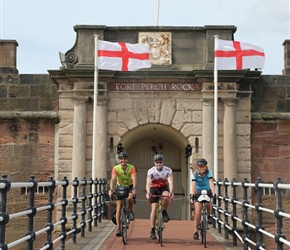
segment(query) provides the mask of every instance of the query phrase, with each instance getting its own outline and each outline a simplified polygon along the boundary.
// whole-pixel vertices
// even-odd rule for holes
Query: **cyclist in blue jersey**
[[[197,169],[193,172],[192,177],[192,201],[194,204],[194,233],[193,238],[195,239],[199,239],[198,229],[201,217],[202,203],[197,202],[197,197],[193,196],[195,195],[197,191],[206,190],[211,190],[212,194],[213,197],[215,193],[215,189],[214,187],[212,171],[207,167],[207,163],[206,159],[202,158],[197,160],[196,165],[197,165]],[[210,214],[212,207],[212,203],[210,202],[206,204],[208,215]],[[208,222],[210,223],[213,221],[209,215]]]

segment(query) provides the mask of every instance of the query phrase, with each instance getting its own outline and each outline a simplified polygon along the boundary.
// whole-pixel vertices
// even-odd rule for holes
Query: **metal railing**
[[[26,242],[26,250],[32,250],[34,247],[34,243],[41,235],[45,234],[46,240],[42,244],[41,250],[52,249],[57,246],[64,250],[66,242],[71,238],[75,245],[78,233],[85,238],[85,230],[92,231],[92,226],[97,227],[97,224],[104,218],[105,208],[107,180],[103,179],[88,180],[84,179],[80,180],[76,178],[71,182],[65,177],[60,181],[55,181],[51,176],[47,182],[37,182],[33,175],[28,182],[10,182],[6,175],[2,175],[0,182],[0,250],[6,250],[20,245]],[[246,178],[241,182],[235,181],[222,180],[215,181],[217,191],[217,195],[216,199],[213,203],[213,227],[217,229],[219,234],[223,231],[225,239],[229,239],[229,235],[232,235],[233,246],[237,246],[238,240],[243,244],[245,250],[252,249],[274,249],[272,244],[276,245],[276,249],[283,250],[285,245],[289,247],[290,243],[286,238],[286,233],[283,223],[285,219],[290,219],[290,214],[284,211],[285,203],[289,204],[289,198],[283,196],[286,190],[290,190],[290,184],[284,184],[279,176],[274,183],[263,183],[260,177],[255,183],[250,183]],[[27,209],[12,214],[7,213],[8,201],[8,197],[10,190],[16,188],[21,188],[26,190],[28,205]],[[23,237],[11,242],[6,242],[6,231],[11,222],[26,215],[28,220],[27,227],[27,232],[23,234]],[[275,194],[275,202],[271,202],[277,207],[274,209],[266,208],[267,202],[263,200],[265,189],[270,189],[270,194]],[[263,219],[266,214],[275,220],[275,232],[265,229],[263,223]],[[35,217],[44,212],[48,213],[45,216],[47,223],[40,229],[36,231],[35,224]],[[35,198],[41,188],[48,201],[44,206],[36,206]],[[265,245],[265,236],[269,238],[272,243],[271,248]],[[72,187],[71,199],[67,199],[67,187]],[[56,208],[59,208],[60,219],[56,222]],[[59,196],[58,200],[54,196],[56,189]],[[256,205],[250,204],[250,200],[256,200]],[[73,212],[69,218],[67,215],[68,211]],[[290,226],[288,232],[290,235]],[[48,192],[44,192],[45,188]],[[68,229],[68,225],[72,226]]]
[[[92,232],[92,226],[96,226],[103,218],[105,209],[106,179],[87,179],[78,180],[76,177],[73,181],[69,181],[65,176],[62,181],[55,181],[51,176],[47,182],[37,182],[33,175],[28,182],[11,182],[6,175],[2,175],[0,182],[0,250],[6,250],[26,242],[26,250],[33,250],[35,240],[42,234],[46,234],[46,239],[41,250],[52,249],[59,244],[60,249],[64,250],[67,239],[71,237],[72,241],[76,244],[77,234],[81,233],[81,237],[85,237],[85,229]],[[11,214],[7,213],[8,197],[10,190],[15,188],[23,188],[27,191],[28,199],[28,206],[26,210]],[[12,220],[18,219],[26,215],[28,218],[27,231],[23,237],[12,242],[6,243],[6,230]],[[36,207],[34,202],[40,188],[49,190],[47,193],[43,192],[47,197],[47,203],[43,206]],[[47,223],[39,230],[35,232],[35,219],[38,214],[46,211]],[[60,220],[55,222],[56,213],[55,209],[59,207],[61,215]],[[56,189],[61,197],[60,202],[55,202],[54,193]],[[70,185],[72,189],[72,198],[68,200],[67,193],[67,189]],[[59,235],[55,237],[56,231],[57,226],[59,229]],[[72,214],[69,218],[67,215],[68,211],[72,211]],[[70,230],[66,229],[68,225],[72,225]]]
[[[217,196],[213,203],[213,227],[218,229],[218,233],[222,233],[222,227],[224,230],[224,235],[225,239],[229,239],[229,233],[231,233],[233,241],[233,246],[237,246],[237,240],[239,239],[242,243],[245,250],[252,249],[250,246],[260,250],[269,249],[264,243],[264,236],[268,236],[272,244],[271,245],[271,250],[276,244],[276,249],[280,250],[284,249],[284,245],[290,246],[290,241],[286,240],[286,236],[284,232],[283,223],[283,219],[290,219],[290,214],[285,212],[283,208],[283,193],[286,193],[286,190],[290,190],[290,184],[284,184],[279,176],[274,183],[263,183],[260,177],[255,183],[250,183],[246,178],[241,182],[237,182],[234,178],[233,182],[226,179],[223,181],[219,180],[214,182],[217,187]],[[272,189],[275,196],[274,202],[272,199],[272,204],[276,204],[276,208],[274,209],[265,208],[263,202],[264,188]],[[273,217],[276,231],[275,233],[266,230],[263,224],[263,217],[266,213]],[[255,193],[257,202],[255,205],[250,204],[248,196]],[[241,188],[243,199],[238,201],[237,188]],[[238,232],[238,224],[239,222],[242,229],[242,236]],[[237,213],[240,208],[241,217],[240,219]],[[285,199],[289,204],[289,198],[284,199],[284,206],[285,204]],[[251,222],[255,216],[255,224],[251,223]],[[252,237],[250,235],[250,231],[254,232]],[[250,214],[252,218],[250,221]],[[255,242],[252,238],[256,239]]]

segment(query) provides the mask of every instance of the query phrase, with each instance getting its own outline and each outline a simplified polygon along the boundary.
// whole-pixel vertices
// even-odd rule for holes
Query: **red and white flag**
[[[120,42],[110,42],[98,40],[98,67],[99,69],[119,71],[134,71],[143,68],[150,68],[151,66],[149,58],[149,49],[147,45],[137,44],[132,44]]]
[[[249,43],[243,43],[235,41],[216,39],[214,57],[215,55],[215,66],[217,70],[230,70],[253,69],[257,69],[264,68],[265,58],[264,50],[260,47]]]

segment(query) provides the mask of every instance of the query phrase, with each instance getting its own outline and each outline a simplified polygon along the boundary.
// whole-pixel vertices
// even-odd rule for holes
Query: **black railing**
[[[67,241],[71,236],[73,243],[76,243],[77,234],[81,233],[81,237],[85,237],[85,229],[92,232],[92,226],[96,227],[98,223],[104,218],[105,206],[105,200],[107,181],[106,179],[85,179],[79,180],[76,178],[70,183],[65,176],[62,181],[55,181],[51,176],[47,182],[37,182],[33,175],[28,182],[10,182],[6,175],[2,175],[2,179],[0,179],[0,249],[5,250],[17,246],[26,242],[26,249],[30,250],[34,249],[34,244],[38,237],[41,239],[40,235],[46,233],[46,240],[43,244],[42,250],[47,249],[53,249],[57,246],[64,250]],[[14,197],[8,197],[10,191],[14,188],[21,188],[25,190],[29,196],[28,202],[28,206],[26,210],[11,214],[7,213],[7,207],[8,203]],[[10,243],[6,242],[6,231],[14,219],[20,218],[25,215],[28,217],[27,232],[19,239]],[[37,207],[35,203],[36,195],[41,187],[43,191],[48,189],[47,196],[47,203],[43,206]],[[43,211],[47,211],[47,223],[40,229],[36,232],[35,223],[35,218]],[[56,208],[61,208],[61,217],[57,222],[54,218],[56,217]],[[72,186],[72,199],[67,198],[67,187]],[[58,203],[54,197],[56,190],[61,199]],[[67,216],[68,212],[73,212],[70,217]],[[70,225],[72,225],[68,231],[67,227]],[[59,230],[55,230],[58,226]]]
[[[283,220],[290,219],[289,208],[289,194],[283,198],[283,193],[286,194],[286,190],[290,190],[290,184],[284,184],[279,176],[274,183],[263,183],[260,177],[255,183],[250,183],[246,178],[241,182],[237,182],[234,178],[233,182],[226,179],[223,181],[219,180],[214,182],[217,188],[217,200],[214,201],[213,210],[213,227],[218,229],[218,233],[222,233],[222,229],[224,229],[224,238],[229,240],[229,232],[232,236],[233,242],[233,246],[237,246],[238,239],[243,245],[245,250],[252,249],[250,246],[256,249],[274,249],[274,247],[279,250],[283,249],[284,245],[290,246],[290,241],[286,240],[286,234],[290,235],[290,231],[289,222],[287,228],[283,228]],[[273,220],[272,223],[267,222],[267,226],[272,226],[272,231],[266,229],[263,223],[263,218],[270,215]],[[265,193],[274,195],[267,197],[273,197],[263,202],[263,198]],[[253,196],[252,200],[257,200],[255,205],[250,204],[249,196]],[[277,205],[275,209],[264,208],[265,205],[269,207],[275,205]],[[288,214],[284,210],[283,205],[288,208]],[[266,247],[264,235],[268,237]],[[237,194],[240,190],[239,196],[244,198],[239,200]],[[238,231],[239,225],[242,232]],[[270,189],[270,191],[265,192],[266,189]]]
[[[2,175],[0,182],[0,249],[5,250],[25,244],[27,250],[34,249],[36,242],[42,246],[36,249],[53,249],[57,246],[64,250],[67,241],[71,239],[76,244],[78,234],[85,238],[85,230],[91,232],[104,217],[106,207],[105,203],[107,194],[106,190],[107,184],[107,179],[83,180],[74,179],[70,183],[65,176],[62,181],[55,181],[52,177],[46,182],[37,182],[33,175],[28,182],[10,182],[6,175]],[[263,183],[259,177],[255,183],[250,183],[246,178],[241,182],[234,180],[215,181],[217,192],[217,198],[213,203],[213,227],[218,229],[218,233],[223,233],[226,240],[231,234],[233,246],[237,246],[239,240],[243,245],[245,250],[252,249],[274,249],[283,250],[285,245],[289,247],[290,243],[285,237],[290,234],[290,223],[283,223],[286,219],[290,220],[289,196],[290,184],[284,184],[279,176],[274,183]],[[11,226],[17,218],[19,222],[23,216],[27,216],[27,231],[15,241],[7,242],[6,235]],[[8,213],[9,209],[15,211],[16,207],[11,207],[11,195],[16,194],[12,190],[20,187],[27,195],[26,209],[15,213]],[[43,211],[48,213],[44,216],[46,223],[41,224],[41,230],[35,227],[37,216],[41,215]],[[39,199],[37,195],[42,188],[44,196]],[[71,189],[70,200],[67,196],[69,186]],[[273,222],[265,221],[265,217],[271,218]],[[256,201],[255,205],[249,204],[252,200]],[[43,201],[47,201],[46,205],[42,205]],[[56,215],[60,215],[60,219],[56,219]],[[68,217],[68,212],[73,213]],[[272,226],[271,230],[267,227]]]

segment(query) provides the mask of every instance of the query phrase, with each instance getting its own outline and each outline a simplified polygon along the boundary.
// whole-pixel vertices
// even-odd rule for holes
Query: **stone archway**
[[[150,210],[150,206],[148,206],[145,196],[146,192],[145,187],[147,170],[153,166],[152,158],[156,152],[161,153],[165,156],[165,164],[173,169],[174,175],[174,190],[175,196],[174,205],[168,209],[172,219],[189,219],[189,214],[188,199],[186,198],[190,192],[189,181],[190,172],[185,160],[184,153],[184,149],[188,143],[188,140],[178,131],[168,126],[159,124],[149,124],[147,125],[140,126],[125,134],[121,141],[125,151],[129,152],[129,160],[137,169],[137,177],[138,181],[137,186],[138,193],[137,198],[137,202],[135,206],[135,214],[136,218],[148,219]]]

